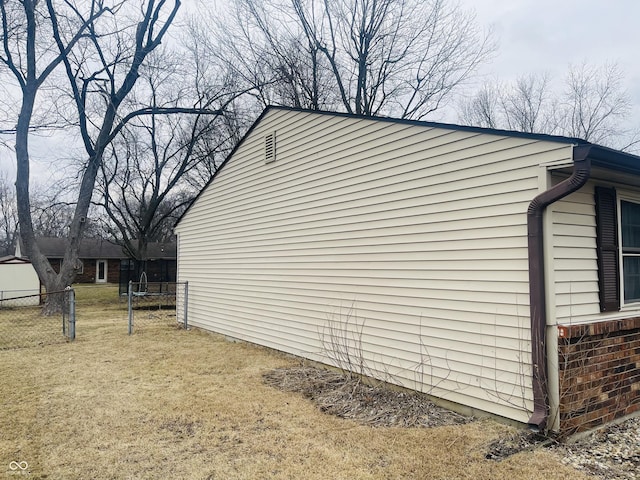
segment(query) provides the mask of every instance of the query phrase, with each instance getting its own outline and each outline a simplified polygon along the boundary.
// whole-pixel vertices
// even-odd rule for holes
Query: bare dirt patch
[[[545,436],[538,433],[527,430],[518,430],[507,434],[497,439],[489,444],[485,458],[496,461],[501,461],[515,454],[522,452],[531,451],[542,446],[548,446],[552,440]]]

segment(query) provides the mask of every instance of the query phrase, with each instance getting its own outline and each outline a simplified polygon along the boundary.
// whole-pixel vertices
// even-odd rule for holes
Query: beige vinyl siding
[[[636,191],[635,187],[619,184],[604,179],[589,181],[581,190],[552,205],[553,225],[553,250],[555,285],[555,319],[556,323],[565,325],[598,321],[617,318],[627,318],[635,312],[635,315],[640,314],[640,307],[634,305],[623,307],[620,312],[600,312],[596,242],[596,226],[594,189],[595,185],[615,186],[620,195],[627,191]],[[562,178],[554,176],[553,183],[558,183]],[[630,176],[627,180],[631,182]]]
[[[531,404],[526,210],[530,201],[538,192],[538,164],[566,159],[572,153],[569,146],[524,139],[312,113],[272,110],[258,124],[179,224],[179,281],[189,280],[189,321],[194,325],[316,360],[333,362],[327,346],[331,331],[339,331],[364,362],[366,373],[446,399],[524,422]],[[264,164],[264,136],[276,132],[276,161]]]
[[[550,207],[553,221],[553,261],[555,284],[555,322],[562,324],[579,321],[582,316],[599,315],[598,281],[596,246],[596,229],[593,184],[590,182],[580,190],[557,202]],[[553,175],[551,184],[557,184],[566,177]]]

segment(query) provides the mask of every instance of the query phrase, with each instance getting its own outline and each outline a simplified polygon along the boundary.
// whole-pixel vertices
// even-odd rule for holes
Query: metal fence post
[[[188,281],[186,281],[184,285],[184,329],[187,330],[188,328]]]
[[[128,286],[128,334],[131,335],[133,331],[133,319],[132,296],[132,282],[130,279]]]
[[[70,312],[69,293],[70,287],[67,287],[63,293],[62,292],[63,297],[62,318],[62,332],[64,337],[69,338],[67,324],[68,326],[68,320]]]
[[[69,339],[74,341],[76,334],[76,310],[75,293],[74,289],[70,289],[69,292]]]

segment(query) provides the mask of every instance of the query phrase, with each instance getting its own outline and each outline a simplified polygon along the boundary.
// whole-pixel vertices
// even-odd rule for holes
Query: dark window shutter
[[[600,307],[600,311],[616,311],[620,309],[620,281],[617,220],[617,204],[615,188],[595,187],[595,193],[597,248]]]

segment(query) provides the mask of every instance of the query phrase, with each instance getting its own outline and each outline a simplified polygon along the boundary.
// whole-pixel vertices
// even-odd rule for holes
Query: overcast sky
[[[475,9],[478,22],[484,27],[493,26],[499,46],[496,56],[492,62],[482,69],[485,74],[498,76],[502,80],[511,80],[522,74],[547,72],[559,82],[567,71],[569,64],[578,65],[585,61],[592,65],[602,65],[608,62],[616,62],[625,74],[626,85],[638,113],[640,111],[640,64],[639,60],[640,32],[638,25],[640,18],[640,1],[636,0],[458,0],[466,8]]]

